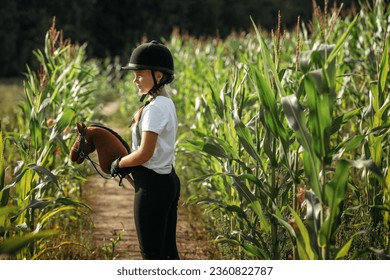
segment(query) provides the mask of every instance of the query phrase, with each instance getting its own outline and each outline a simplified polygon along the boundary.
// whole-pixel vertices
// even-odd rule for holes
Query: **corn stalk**
[[[0,253],[19,259],[32,258],[45,248],[45,243],[41,239],[49,237],[59,232],[50,229],[50,222],[54,217],[67,213],[71,215],[86,209],[86,205],[69,196],[79,187],[81,178],[69,163],[68,157],[71,138],[71,130],[77,118],[87,119],[93,113],[88,108],[93,100],[90,96],[92,90],[89,85],[93,74],[93,69],[85,63],[85,46],[80,47],[71,45],[62,39],[62,33],[55,30],[54,24],[46,35],[44,52],[39,50],[34,53],[40,64],[39,72],[35,73],[28,68],[24,85],[25,100],[21,103],[18,118],[18,132],[6,132],[6,141],[1,143],[8,147],[7,166],[8,171],[14,168],[13,177],[9,182],[5,183],[3,174],[1,192],[2,206],[6,207],[1,219],[5,227],[2,231],[3,241],[0,246]],[[17,207],[8,208],[10,204],[11,192],[13,203]]]

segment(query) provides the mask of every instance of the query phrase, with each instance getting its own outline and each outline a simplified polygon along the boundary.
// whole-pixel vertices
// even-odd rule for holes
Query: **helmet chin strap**
[[[140,99],[140,102],[143,102],[147,95],[149,95],[153,96],[156,91],[162,86],[160,85],[159,85],[155,76],[155,74],[154,70],[151,70],[152,77],[154,82],[154,85],[151,90],[150,90],[145,94],[142,95]]]
[[[143,102],[146,97],[148,94],[146,93],[145,95],[144,93],[141,97],[139,101],[142,102]]]

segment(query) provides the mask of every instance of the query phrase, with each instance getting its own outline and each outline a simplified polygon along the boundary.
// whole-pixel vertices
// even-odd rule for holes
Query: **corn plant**
[[[117,237],[116,238],[112,237],[111,239],[110,237],[110,246],[106,244],[105,240],[103,241],[104,243],[103,248],[103,252],[106,259],[112,260],[116,258],[116,254],[117,245],[121,242],[123,238],[123,234],[125,231],[125,229],[123,223],[122,224],[122,228],[118,234],[115,230],[113,234]]]
[[[387,141],[388,43],[384,44],[377,74],[378,80],[371,83],[371,101],[376,103],[374,108],[361,106],[367,100],[354,98],[354,89],[368,85],[364,80],[346,66],[353,56],[348,47],[354,39],[352,35],[366,17],[358,16],[351,21],[336,22],[339,9],[330,20],[322,18],[318,35],[306,39],[306,45],[300,46],[299,40],[295,41],[297,51],[289,56],[280,49],[281,36],[267,42],[256,28],[256,38],[241,41],[245,54],[223,57],[215,52],[211,54],[213,65],[204,64],[199,72],[212,74],[208,81],[209,88],[203,96],[194,98],[196,113],[192,139],[182,145],[192,161],[190,165],[197,169],[201,176],[192,181],[199,183],[199,190],[206,189],[197,201],[208,205],[207,210],[217,219],[221,234],[216,240],[238,249],[237,257],[267,258],[327,259],[352,258],[361,256],[360,252],[373,252],[375,257],[384,257],[389,250],[388,239],[380,237],[388,231],[388,188],[385,180],[387,157],[386,150],[379,151]],[[368,207],[375,214],[362,232],[349,223],[345,217],[360,217],[354,210]],[[381,238],[380,249],[359,248],[351,255],[352,243],[362,237]],[[217,64],[232,70],[218,72]],[[367,122],[363,117],[368,111],[373,117]],[[351,205],[357,196],[360,201],[358,207]],[[295,56],[296,64],[284,63],[284,58],[293,61]],[[379,0],[376,9],[385,6]],[[349,227],[347,234],[339,230]],[[374,10],[368,15],[378,14],[378,10]],[[363,196],[370,203],[362,203]],[[206,46],[206,50],[219,48]],[[366,190],[369,196],[362,195]],[[305,34],[298,34],[301,39]]]
[[[7,220],[7,228],[2,230],[2,236],[4,240],[0,246],[0,253],[19,258],[34,258],[47,249],[44,242],[38,240],[58,232],[46,228],[54,217],[67,213],[70,216],[77,217],[77,213],[81,213],[88,207],[77,200],[78,195],[77,191],[83,179],[70,164],[68,159],[69,149],[74,123],[78,118],[87,119],[91,117],[93,112],[90,108],[93,103],[90,84],[95,69],[85,62],[85,47],[73,46],[62,39],[62,33],[56,30],[53,21],[53,25],[46,35],[44,52],[37,50],[35,54],[41,66],[37,74],[28,68],[24,84],[25,100],[20,106],[21,112],[18,116],[18,131],[6,133],[7,158],[8,170],[14,167],[13,178],[1,190],[2,206],[7,207],[11,204],[17,206],[17,211],[10,216],[11,212],[7,211],[2,216],[3,225]],[[4,176],[0,176],[4,185]]]

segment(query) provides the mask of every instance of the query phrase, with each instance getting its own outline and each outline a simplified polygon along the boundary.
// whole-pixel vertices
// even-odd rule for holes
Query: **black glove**
[[[131,173],[131,168],[129,167],[121,168],[119,167],[119,163],[122,158],[122,156],[120,156],[120,157],[111,163],[111,169],[110,167],[111,176],[114,177],[119,176],[121,179],[130,173]]]

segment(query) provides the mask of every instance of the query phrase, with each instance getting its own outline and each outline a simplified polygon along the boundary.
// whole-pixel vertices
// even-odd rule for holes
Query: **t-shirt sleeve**
[[[161,110],[161,109],[155,106],[147,106],[144,110],[142,120],[142,131],[150,131],[159,134],[162,132],[167,122],[167,118],[166,117]]]

